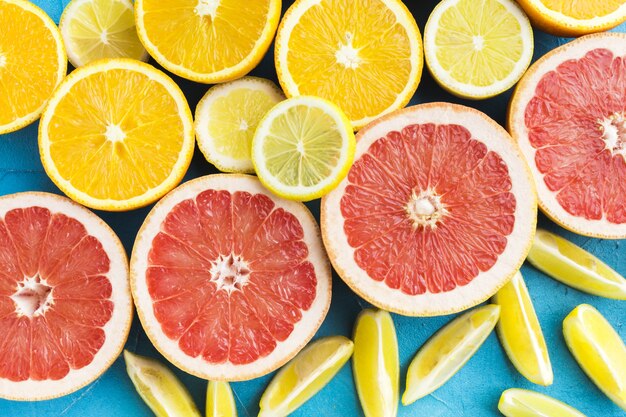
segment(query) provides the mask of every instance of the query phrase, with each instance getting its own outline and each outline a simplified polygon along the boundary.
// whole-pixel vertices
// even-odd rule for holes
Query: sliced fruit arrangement
[[[57,27],[44,11],[28,0],[0,0],[0,19],[3,23],[0,38],[0,84],[1,88],[0,99],[0,134],[16,131],[38,119],[52,93],[65,76],[67,69],[67,57],[61,36]]]
[[[136,239],[131,260],[131,286],[140,319],[146,332],[157,349],[172,363],[189,373],[210,380],[246,380],[269,373],[288,361],[305,345],[323,321],[330,304],[331,276],[315,220],[304,205],[273,197],[254,176],[218,174],[199,178],[185,183],[164,197],[149,213]]]
[[[389,115],[369,125],[358,133],[355,162],[340,185],[322,200],[321,220],[324,242],[335,269],[353,290],[378,307],[403,314],[422,316],[447,314],[463,310],[488,299],[517,272],[528,252],[535,229],[536,205],[533,182],[519,150],[504,130],[485,115],[467,107],[443,103],[433,103],[412,107]]]
[[[259,417],[282,417],[286,416],[294,411],[318,392],[330,381],[350,358],[353,352],[353,342],[342,336],[334,336],[317,340],[304,349],[291,361],[280,370],[272,380],[261,398]]]
[[[237,410],[232,390],[228,382],[222,381],[209,381],[207,389],[206,406],[206,417],[237,417]]]
[[[128,281],[128,263],[124,249],[116,234],[96,215],[64,197],[46,193],[27,192],[0,197],[0,333],[3,339],[0,348],[0,397],[15,400],[40,400],[61,396],[75,391],[96,379],[109,367],[121,352],[129,332],[132,316],[132,305]]]
[[[114,211],[128,210],[147,205],[155,201],[179,183],[190,164],[194,148],[192,116],[184,95],[171,78],[148,64],[128,59],[101,60],[73,71],[53,94],[42,118],[39,129],[39,148],[42,162],[47,174],[62,191],[74,200],[91,208]]]
[[[166,69],[184,78],[203,83],[217,83],[237,79],[248,73],[259,63],[271,44],[278,25],[281,9],[281,0],[258,0],[252,1],[230,0],[135,0],[136,21],[139,38],[154,59]]]
[[[551,397],[529,390],[512,388],[503,392],[498,405],[499,410],[505,417],[537,417],[541,416],[550,417],[584,417],[586,416],[573,408]]]
[[[531,62],[534,45],[532,28],[528,19],[521,8],[512,0],[443,0],[433,10],[425,27],[424,42],[426,61],[434,78],[444,89],[458,96],[471,99],[482,99],[495,96],[511,88],[522,76]]]
[[[583,235],[605,238],[626,238],[626,213],[624,209],[626,190],[626,103],[623,94],[626,83],[626,34],[604,33],[581,38],[551,51],[533,65],[519,83],[511,101],[508,121],[510,132],[521,148],[534,176],[538,189],[539,203],[544,212],[561,226]]]
[[[254,167],[251,158],[251,145],[254,134],[261,119],[277,104],[285,98],[281,90],[271,81],[255,77],[245,77],[234,81],[211,87],[197,105],[195,115],[195,129],[198,145],[207,160],[221,171],[230,172],[254,173]]]
[[[319,96],[335,103],[345,111],[356,130],[382,115],[405,106],[413,95],[420,81],[423,65],[423,55],[420,31],[412,15],[400,0],[297,0],[287,11],[281,22],[275,42],[275,64],[279,80],[288,97],[303,95]]]
[[[534,242],[527,259],[535,267],[557,280],[565,284],[584,292],[603,297],[621,300],[626,300],[626,279],[619,274],[598,258],[580,247],[557,235],[538,228],[535,237]]]

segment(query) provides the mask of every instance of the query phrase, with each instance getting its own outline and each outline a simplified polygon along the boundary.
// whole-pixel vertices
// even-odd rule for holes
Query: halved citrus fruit
[[[0,333],[2,337],[0,344],[0,397],[17,400],[39,400],[61,396],[77,390],[94,380],[108,368],[121,352],[129,331],[132,317],[132,305],[128,280],[128,263],[124,249],[115,233],[93,213],[64,197],[46,193],[29,192],[0,197]]]
[[[275,64],[279,80],[287,96],[310,95],[322,97],[335,103],[346,113],[356,130],[382,115],[405,106],[415,92],[421,77],[423,62],[421,35],[413,17],[401,0],[297,0],[287,11],[281,22],[275,42]]]
[[[291,359],[311,338],[323,320],[330,305],[331,273],[314,218],[303,204],[274,198],[255,177],[235,174],[228,175],[218,174],[189,181],[168,194],[151,211],[138,234],[131,259],[131,286],[140,319],[153,344],[173,363],[187,372],[211,380],[246,380],[269,373]]]
[[[369,125],[358,134],[355,161],[346,178],[322,200],[321,211],[322,234],[330,258],[338,273],[356,293],[379,307],[406,315],[441,315],[463,310],[489,298],[516,273],[530,249],[536,222],[536,198],[531,176],[519,150],[504,129],[484,114],[466,107],[444,103],[431,103],[408,108],[389,115]]]
[[[508,118],[509,130],[521,149],[530,167],[537,185],[540,206],[546,214],[563,227],[583,235],[605,238],[626,238],[626,100],[624,92],[626,88],[626,34],[604,33],[584,37],[553,50],[534,64],[520,82],[512,98]]]
[[[28,0],[0,0],[0,21],[2,25],[0,41],[0,134],[15,131],[35,121],[41,114],[52,93],[65,76],[67,69],[67,58],[60,32],[55,24],[44,11]]]

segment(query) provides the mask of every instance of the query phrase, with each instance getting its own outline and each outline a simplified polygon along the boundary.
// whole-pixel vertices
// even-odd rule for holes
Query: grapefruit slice
[[[131,259],[131,286],[140,319],[146,332],[157,349],[174,364],[189,373],[210,380],[246,380],[272,372],[293,357],[316,332],[330,305],[331,273],[315,221],[303,204],[275,198],[254,176],[217,174],[189,181],[164,197],[151,211],[138,234]]]
[[[444,103],[433,103],[406,108],[380,119],[359,132],[354,165],[340,185],[323,199],[321,207],[322,234],[330,259],[339,274],[353,290],[378,307],[405,315],[426,316],[447,314],[463,310],[486,300],[508,281],[520,267],[531,245],[536,223],[536,198],[531,176],[519,150],[504,129],[482,113],[466,107]]]
[[[94,380],[108,368],[121,352],[129,331],[132,317],[132,306],[128,281],[128,263],[124,249],[114,232],[100,219],[88,210],[66,198],[52,194],[28,192],[0,197],[0,335],[0,397],[15,400],[39,400],[57,397],[73,392]]]
[[[521,80],[512,98],[508,120],[510,132],[519,145],[529,164],[537,185],[540,206],[546,214],[563,227],[580,234],[603,238],[626,238],[626,232],[626,34],[605,33],[586,36],[554,50],[535,63]]]

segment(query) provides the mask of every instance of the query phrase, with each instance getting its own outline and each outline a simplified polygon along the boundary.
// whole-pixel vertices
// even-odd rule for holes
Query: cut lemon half
[[[206,406],[206,417],[237,417],[237,411],[232,390],[228,382],[222,381],[209,381],[207,389]]]
[[[421,35],[413,16],[400,0],[297,0],[287,11],[278,30],[275,46],[275,62],[279,80],[287,96],[310,95],[322,97],[333,102],[343,109],[356,130],[384,114],[403,107],[407,104],[417,88],[423,68],[423,56]]]
[[[500,310],[499,306],[491,304],[479,307],[457,317],[441,329],[424,344],[412,361],[408,369],[406,379],[406,389],[402,397],[402,404],[408,405],[438,389],[463,367],[479,348],[491,333],[499,318]]]
[[[291,413],[322,389],[339,371],[350,358],[353,352],[353,342],[342,336],[334,336],[321,339],[312,343],[280,370],[269,384],[260,401],[260,408],[259,417],[284,417]]]
[[[443,0],[435,8],[429,18],[425,27],[424,46],[427,65],[436,81],[446,90],[460,97],[472,99],[482,99],[495,96],[511,88],[522,76],[530,64],[533,53],[533,32],[529,21],[521,8],[513,0]]]
[[[281,0],[257,0],[251,1],[229,0],[135,0],[136,23],[139,37],[151,56],[166,69],[184,78],[203,83],[217,83],[237,79],[251,71],[261,60],[270,46],[279,22],[281,7]]]
[[[78,67],[102,58],[131,58],[146,61],[148,57],[147,52],[139,40],[135,25],[133,5],[130,0],[72,0],[66,7],[60,19],[59,27],[67,50],[68,58],[74,67]]]
[[[207,160],[221,171],[229,172],[254,173],[254,167],[251,160],[251,143],[259,121],[265,116],[270,109],[285,98],[282,91],[278,89],[274,83],[266,79],[254,77],[245,77],[238,80],[211,87],[197,105],[195,115],[195,129],[198,145]]]
[[[362,408],[366,417],[395,417],[397,413],[399,390],[399,365],[398,346],[394,323],[390,314],[386,311],[366,309],[361,312],[356,321],[354,332],[354,342],[353,371],[355,384]]]
[[[35,121],[41,114],[51,94],[65,76],[67,69],[67,58],[59,30],[45,12],[31,2],[23,0],[0,0],[0,20],[2,24],[0,42],[0,134],[15,131]]]
[[[621,300],[626,300],[626,279],[596,257],[578,246],[559,236],[544,230],[538,229],[535,236],[533,244],[527,259],[532,265],[553,278],[567,285],[584,292],[603,297]]]
[[[502,393],[498,406],[499,411],[506,417],[584,417],[586,416],[568,405],[548,396],[529,390],[512,388],[507,390]]]
[[[258,125],[252,144],[252,160],[257,174],[262,183],[271,191],[281,197],[293,200],[306,201],[321,197],[333,189],[346,175],[353,161],[355,149],[355,137],[349,121],[342,111],[332,103],[317,97],[301,96],[283,101],[271,109]]]
[[[500,306],[500,316],[496,329],[501,343],[515,368],[531,382],[545,386],[551,385],[553,381],[553,374],[547,347],[536,313],[522,275],[518,272],[493,298],[493,303]]]
[[[56,90],[45,111],[39,127],[39,147],[42,163],[49,177],[63,192],[76,201],[91,208],[114,211],[130,210],[154,202],[180,182],[190,163],[194,148],[192,117],[184,95],[175,83],[164,73],[145,63],[128,59],[111,59],[98,61],[75,70]]]
[[[583,370],[598,387],[602,391],[621,408],[626,411],[626,345],[612,326],[596,309],[589,305],[583,304],[575,308],[565,319],[563,323],[563,330],[566,344],[574,357]]]

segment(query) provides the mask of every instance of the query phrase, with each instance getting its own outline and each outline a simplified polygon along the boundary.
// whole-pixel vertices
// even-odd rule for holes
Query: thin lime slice
[[[513,388],[503,392],[498,405],[499,411],[507,417],[584,417],[586,416],[568,405],[548,396],[533,391]]]
[[[207,389],[206,408],[206,417],[237,417],[237,411],[232,390],[228,382],[220,381],[209,381]]]

